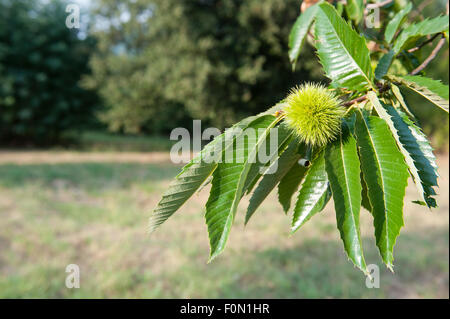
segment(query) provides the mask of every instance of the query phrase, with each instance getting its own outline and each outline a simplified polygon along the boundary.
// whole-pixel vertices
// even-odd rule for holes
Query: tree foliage
[[[133,132],[160,132],[180,125],[187,127],[186,120],[193,118],[200,119],[222,128],[231,125],[239,118],[263,111],[267,103],[273,103],[282,98],[291,86],[303,79],[322,79],[322,74],[310,52],[305,55],[308,62],[303,64],[293,73],[285,53],[288,49],[286,39],[299,10],[298,1],[258,0],[141,0],[123,2],[118,6],[115,0],[99,0],[94,3],[93,13],[99,23],[95,34],[99,41],[99,50],[91,62],[95,74],[85,82],[90,87],[98,88],[108,107],[101,117],[113,130],[123,130]]]
[[[237,125],[247,128],[264,128],[263,133],[246,142],[243,161],[217,162],[202,174],[196,174],[194,162],[188,164],[174,182],[168,194],[175,199],[170,207],[170,216],[179,208],[178,195],[184,202],[201,183],[191,183],[189,193],[177,188],[185,184],[184,173],[202,177],[212,175],[212,185],[205,216],[208,227],[212,259],[222,252],[230,232],[238,205],[244,193],[250,193],[245,181],[252,166],[250,159],[261,150],[259,146],[274,127],[291,130],[291,134],[287,134],[289,143],[281,143],[277,154],[279,167],[274,173],[261,175],[251,197],[246,218],[247,222],[267,195],[279,184],[279,200],[284,209],[291,210],[290,199],[295,196],[291,232],[296,232],[310,219],[323,210],[329,199],[333,198],[337,225],[346,253],[355,266],[367,274],[367,269],[360,234],[360,215],[362,206],[372,213],[377,248],[383,261],[389,269],[393,269],[394,247],[403,225],[403,207],[407,181],[410,176],[418,190],[416,203],[431,208],[436,207],[435,192],[437,185],[437,168],[431,146],[402,96],[399,86],[418,93],[430,101],[444,116],[448,116],[448,86],[427,77],[424,72],[430,59],[419,57],[425,41],[438,40],[437,49],[448,30],[448,17],[439,16],[429,20],[415,21],[406,18],[411,9],[409,4],[398,9],[390,4],[380,10],[394,10],[395,20],[384,19],[378,30],[369,30],[366,24],[365,1],[350,1],[350,6],[344,7],[320,1],[307,8],[294,25],[290,38],[290,60],[300,65],[301,45],[306,34],[313,33],[318,57],[330,82],[328,89],[336,94],[347,111],[340,119],[341,129],[325,143],[317,145],[299,137],[297,133],[304,134],[298,127],[288,125],[289,112],[283,111],[293,107],[306,109],[306,105],[293,105],[291,96],[303,91],[303,86],[269,111],[241,121]],[[153,231],[169,214],[162,215],[160,211],[169,204],[164,196],[150,219],[150,226]],[[217,143],[225,142],[231,148],[240,137],[224,134],[209,144],[205,150]],[[302,117],[307,124],[310,117],[322,118],[317,105]],[[330,116],[325,114],[323,122],[318,124],[325,130]],[[299,169],[297,165],[306,161],[312,163]]]
[[[64,3],[54,1],[44,4],[40,1],[8,0],[0,0],[0,141],[7,144],[28,143],[46,144],[56,142],[64,132],[82,127],[91,121],[98,101],[95,94],[80,87],[79,82],[83,74],[89,73],[88,62],[95,43],[89,38],[82,40],[77,36],[77,31],[67,28],[65,23],[67,15]]]

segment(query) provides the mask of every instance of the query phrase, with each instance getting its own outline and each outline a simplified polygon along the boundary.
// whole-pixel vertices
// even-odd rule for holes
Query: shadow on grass
[[[62,163],[58,164],[42,164],[24,165],[8,164],[0,165],[0,186],[11,188],[22,187],[27,184],[36,184],[45,187],[53,185],[56,183],[63,183],[80,188],[91,189],[101,187],[115,188],[119,189],[128,187],[132,183],[159,181],[171,179],[178,173],[180,168],[169,163],[165,164],[118,163]]]
[[[412,298],[420,297],[448,298],[448,276],[449,270],[448,229],[427,229],[422,232],[401,234],[395,249],[395,274],[390,273],[383,264],[372,239],[364,238],[366,262],[377,264],[380,270],[380,289],[368,289],[365,284],[365,276],[353,266],[344,253],[341,242],[316,240],[308,240],[289,249],[270,248],[256,253],[249,252],[231,260],[231,251],[217,262],[200,269],[183,269],[184,274],[191,280],[202,282],[201,286],[213,286],[209,295],[194,292],[192,297],[245,298]]]

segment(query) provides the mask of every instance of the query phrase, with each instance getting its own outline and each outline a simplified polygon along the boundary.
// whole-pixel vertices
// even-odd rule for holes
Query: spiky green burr
[[[333,140],[340,131],[342,118],[345,112],[345,108],[341,106],[340,102],[333,92],[318,84],[309,83],[304,84],[292,89],[289,95],[286,99],[287,106],[284,108],[285,120],[288,125],[295,133],[301,141],[313,147],[319,147],[324,145]]]

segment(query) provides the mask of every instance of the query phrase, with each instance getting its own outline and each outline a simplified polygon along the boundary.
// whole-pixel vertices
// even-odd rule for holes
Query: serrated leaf
[[[323,210],[331,196],[327,174],[325,168],[324,152],[322,150],[313,161],[307,172],[298,194],[293,216],[291,230],[292,233],[296,231],[308,221],[313,216]]]
[[[205,147],[196,157],[183,167],[181,171],[173,181],[152,213],[149,220],[149,233],[154,231],[177,211],[208,179],[217,167],[218,162],[222,156],[223,151],[227,150],[233,143],[236,136],[230,137],[225,133],[220,135],[210,142]],[[246,118],[234,125],[231,129],[239,129],[244,130],[251,122],[260,117],[268,114],[272,114],[282,109],[284,103],[279,103],[268,110],[257,115]]]
[[[271,192],[276,186],[295,163],[297,163],[301,156],[299,148],[302,147],[297,140],[293,140],[285,151],[274,164],[277,168],[275,173],[263,175],[262,179],[254,191],[250,200],[245,219],[245,223],[246,225],[254,213],[264,200]]]
[[[416,92],[424,97],[448,113],[449,111],[449,87],[441,82],[440,81],[421,76],[413,76],[410,75],[406,76],[389,76],[388,78],[393,81],[401,84]]]
[[[428,19],[424,20],[418,23],[412,24],[403,30],[397,38],[393,47],[393,50],[397,53],[404,49],[407,49],[413,45],[421,37],[438,33],[443,32],[448,32],[449,26],[449,21],[448,16],[441,16],[436,18]]]
[[[289,37],[289,57],[294,69],[303,44],[304,40],[315,17],[319,7],[315,4],[307,8],[297,19],[294,25],[291,30]]]
[[[402,153],[406,151],[405,160],[412,177],[413,181],[417,188],[420,195],[420,202],[430,207],[436,207],[436,201],[431,196],[436,194],[432,187],[437,185],[437,166],[435,162],[435,157],[432,151],[432,148],[426,137],[421,131],[405,114],[391,106],[387,106],[386,111],[391,117],[393,123],[396,129],[399,140],[402,145]]]
[[[291,204],[291,200],[293,195],[298,189],[299,185],[300,185],[305,174],[308,169],[297,162],[291,168],[285,175],[281,180],[278,186],[278,199],[283,208],[284,212],[287,214],[290,208]]]
[[[332,192],[336,212],[337,224],[345,250],[352,261],[357,267],[367,274],[366,264],[364,259],[363,250],[360,232],[360,224],[359,220],[360,216],[361,198],[360,166],[355,139],[349,132],[348,128],[344,123],[343,128],[336,141],[327,145],[325,152],[325,165]]]
[[[407,184],[408,174],[407,169],[402,156],[398,151],[395,141],[386,122],[382,119],[374,116],[364,117],[361,112],[357,112],[356,133],[361,159],[361,166],[363,174],[368,190],[368,196],[374,220],[376,243],[384,262],[391,271],[393,268],[393,249],[397,238],[403,225],[403,201]]]
[[[225,151],[222,161],[214,171],[210,196],[206,204],[206,212],[205,217],[209,235],[211,251],[210,254],[210,261],[219,255],[223,250],[233,223],[238,204],[244,191],[244,186],[248,173],[253,162],[262,143],[266,138],[270,131],[282,118],[266,115],[258,118],[249,124],[248,129],[252,129],[255,134],[245,134],[241,136],[241,142],[239,139],[235,140],[233,151],[233,158],[227,158]],[[263,133],[259,129],[264,129]]]
[[[406,101],[403,97],[400,90],[395,84],[391,83],[391,88],[392,92],[400,105],[400,106],[411,118],[415,122],[417,122],[415,115],[413,114],[408,105]]]
[[[150,217],[149,224],[149,231],[152,232],[155,230],[179,209],[208,179],[217,167],[217,160],[222,155],[216,151],[225,143],[225,135],[222,134],[205,146],[205,148],[191,161],[183,167],[182,171],[178,174],[165,193]],[[243,126],[251,122],[254,118],[242,122]],[[214,158],[206,159],[209,154]],[[232,141],[228,141],[226,149]]]
[[[364,108],[366,102],[362,102],[365,104],[360,104],[360,106],[356,108],[355,108],[350,112],[351,116],[352,117],[347,116],[346,118],[346,122],[349,126],[351,128],[351,132],[354,136],[356,135],[355,130],[357,112],[362,112],[365,116],[369,116],[371,112],[370,112]],[[361,206],[371,213],[372,213],[372,209],[368,196],[368,192],[367,185],[364,179],[364,177],[362,172],[361,170],[360,177],[360,178],[362,190],[361,194],[362,198],[361,202]],[[360,158],[361,158],[359,148],[358,149],[358,153]]]
[[[386,27],[384,35],[385,40],[387,43],[391,43],[398,29],[402,24],[405,20],[406,17],[411,10],[412,8],[412,4],[413,3],[409,2],[406,7],[401,10],[395,14],[395,16],[391,19]]]
[[[364,38],[359,35],[339,16],[334,8],[326,2],[319,5],[320,10],[317,13],[315,26],[317,41],[317,51],[322,65],[323,65],[326,75],[333,81],[333,85],[352,90],[363,91],[373,87],[373,72],[370,60],[369,51],[366,45]]]
[[[277,127],[278,131],[278,142],[279,148],[272,154],[270,154],[270,158],[268,158],[266,162],[256,161],[256,163],[252,164],[248,174],[247,179],[244,186],[244,192],[249,193],[265,171],[267,171],[272,163],[277,160],[279,156],[283,153],[293,139],[293,131],[283,123]],[[268,136],[265,146],[265,154],[269,154],[271,152],[270,147],[270,139]]]
[[[414,160],[411,155],[408,151],[404,146],[401,139],[400,135],[393,120],[386,109],[393,106],[386,105],[380,101],[374,92],[369,92],[367,95],[371,103],[377,112],[378,116],[384,120],[388,126],[391,133],[397,145],[398,149],[402,154],[407,167],[415,167]],[[417,176],[417,171],[413,169],[409,169],[409,170],[414,181],[418,181],[421,179]],[[422,195],[422,190],[418,192]]]

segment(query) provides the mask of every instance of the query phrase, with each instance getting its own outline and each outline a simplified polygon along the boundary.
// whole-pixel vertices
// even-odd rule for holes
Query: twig
[[[421,49],[424,46],[430,43],[440,35],[441,35],[441,33],[437,33],[432,37],[426,41],[425,41],[418,46],[415,47],[408,50],[407,52],[411,53]]]
[[[415,75],[422,71],[423,69],[427,67],[430,62],[435,58],[439,51],[444,45],[446,41],[444,36],[439,41],[438,43],[431,53],[424,61],[424,62],[411,72],[410,73],[411,75]]]
[[[369,10],[370,9],[374,9],[382,7],[394,1],[392,0],[386,0],[384,1],[371,4],[369,4],[365,7]]]
[[[424,60],[422,64],[417,67],[417,68],[410,72],[411,75],[415,75],[422,71],[423,69],[427,67],[430,62],[435,58],[440,50],[444,45],[446,41],[444,35],[442,35],[442,37],[439,41],[436,46],[428,57]],[[446,13],[448,16],[449,12],[449,0],[447,0],[446,7]],[[431,42],[430,40],[434,39],[434,36],[433,38],[426,41],[424,42]]]
[[[413,52],[419,50],[420,48],[433,41],[437,36],[442,35],[442,37],[439,41],[436,46],[428,57],[424,61],[421,65],[420,65],[409,74],[414,75],[420,72],[427,67],[430,62],[434,59],[439,51],[444,45],[446,41],[445,36],[440,33],[434,36],[423,43],[417,47],[408,50],[408,52]],[[363,96],[353,99],[343,103],[344,106],[352,106],[353,104],[361,102],[367,99],[367,95],[363,95]],[[377,3],[373,4],[369,4],[366,9],[378,8],[388,4],[394,0],[387,0]],[[387,91],[390,87],[389,85],[381,86],[377,84],[380,93]],[[424,1],[420,7],[420,11],[421,11],[433,1]],[[446,10],[447,16],[449,13],[449,0],[447,0]]]
[[[434,0],[426,0],[428,1],[423,1],[417,8],[417,9],[412,12],[410,16],[411,19],[413,19],[419,16],[422,21],[423,19],[422,12],[427,6],[431,4]]]
[[[364,101],[367,97],[367,95],[363,95],[363,96],[353,99],[344,103],[343,105],[346,106],[350,106],[356,103],[358,103]]]
[[[353,104],[361,102],[367,99],[367,95],[363,95],[363,96],[353,99],[342,104],[345,106],[352,106]],[[391,86],[387,85],[382,86],[382,85],[377,83],[378,89],[379,87],[378,92],[381,93],[387,91],[390,87]]]

